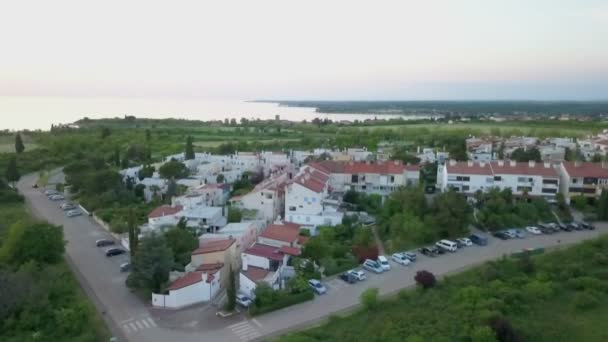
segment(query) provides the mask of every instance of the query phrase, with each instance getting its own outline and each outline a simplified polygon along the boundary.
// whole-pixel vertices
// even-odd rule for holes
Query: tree
[[[134,188],[134,192],[135,196],[139,198],[144,199],[145,189],[146,188],[144,184],[137,184]]]
[[[138,177],[140,181],[144,179],[144,178],[148,178],[152,177],[155,171],[155,167],[149,164],[146,164],[140,169],[138,173]]]
[[[436,283],[436,278],[433,273],[430,272],[425,270],[422,270],[417,272],[415,276],[415,280],[418,285],[422,286],[422,288],[427,289],[434,287]]]
[[[600,220],[608,220],[608,191],[602,191],[602,192],[598,201],[597,218]]]
[[[227,217],[228,223],[232,223],[241,222],[242,218],[242,211],[237,208],[233,207],[229,207],[228,209],[228,213]]]
[[[25,147],[21,137],[20,133],[17,133],[15,137],[15,150],[17,154],[21,154],[25,149]]]
[[[503,342],[516,342],[522,340],[519,335],[514,329],[510,323],[506,318],[498,317],[494,317],[490,322],[490,326],[492,330],[493,330],[498,341]]]
[[[101,131],[101,138],[104,139],[111,135],[111,132],[109,128],[107,127],[103,127]]]
[[[145,138],[146,142],[150,142],[151,138],[151,131],[148,129],[146,129],[145,132]]]
[[[364,307],[365,309],[370,311],[376,309],[378,305],[378,295],[379,291],[378,288],[368,288],[361,293],[360,297],[361,303]]]
[[[10,226],[7,237],[0,251],[0,260],[16,266],[32,261],[45,264],[53,264],[60,261],[65,250],[65,243],[63,239],[63,231],[61,227],[45,223],[40,223],[30,224],[23,222],[19,222]]]
[[[124,156],[122,160],[121,159],[120,168],[125,169],[129,168],[129,166],[130,164],[128,159],[127,156]]]
[[[191,160],[195,158],[195,155],[193,145],[192,137],[190,136],[188,136],[186,141],[185,154],[185,159],[187,160]]]
[[[167,184],[167,190],[165,196],[166,202],[170,203],[172,198],[177,195],[177,184],[175,180],[174,179],[170,179]]]
[[[18,169],[17,164],[16,157],[12,156],[9,161],[8,166],[7,164],[6,177],[7,181],[11,183],[15,186],[15,183],[19,180],[21,176]]]
[[[166,240],[162,235],[152,234],[142,239],[137,249],[133,263],[133,270],[127,281],[128,285],[149,290],[155,293],[159,293],[162,289],[163,285],[167,282],[171,268],[174,263],[173,252],[168,246]]]
[[[116,167],[120,167],[121,166],[120,151],[118,147],[116,149],[115,147],[114,153],[112,159],[112,161]]]
[[[223,183],[225,180],[225,176],[222,174],[218,174],[217,179],[216,177],[216,182],[219,183]]]
[[[356,246],[363,247],[370,247],[374,245],[375,244],[374,237],[371,231],[371,228],[365,227],[359,227],[355,232],[354,241],[353,241]]]
[[[160,167],[159,172],[161,177],[167,179],[177,179],[186,178],[189,174],[187,167],[182,163],[175,160],[171,160]]]
[[[497,341],[496,336],[494,332],[490,327],[486,326],[477,326],[479,327],[475,327],[471,334],[471,342],[495,342]]]
[[[227,303],[226,308],[229,312],[230,311],[234,310],[236,306],[236,280],[235,273],[232,269],[231,265],[230,264],[228,268],[229,274],[227,293]]]
[[[128,227],[129,237],[129,246],[131,258],[132,257],[136,256],[135,255],[138,243],[138,234],[136,225],[135,220],[136,222],[135,215],[132,208],[129,211],[127,223]]]
[[[198,238],[189,231],[178,227],[174,227],[165,232],[165,238],[167,242],[168,247],[172,250],[174,260],[178,263],[183,266],[187,265],[190,261],[191,254],[198,246]]]
[[[497,151],[497,156],[499,160],[503,160],[505,157],[505,146],[504,142],[502,142],[499,147]]]

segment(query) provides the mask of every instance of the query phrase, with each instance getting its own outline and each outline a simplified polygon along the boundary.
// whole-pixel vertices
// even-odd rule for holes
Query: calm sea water
[[[7,129],[11,130],[34,129],[49,130],[52,124],[60,124],[71,123],[84,117],[95,118],[103,118],[122,117],[129,115],[144,118],[177,118],[203,120],[215,120],[248,118],[249,119],[274,119],[277,114],[282,119],[294,121],[312,120],[317,117],[335,120],[357,120],[373,119],[376,115],[352,114],[332,114],[316,113],[314,108],[300,108],[279,106],[275,103],[258,103],[248,102],[187,99],[115,98],[89,97],[34,97],[22,96],[14,97],[0,96],[0,130]],[[378,115],[379,118],[391,118],[397,115]]]

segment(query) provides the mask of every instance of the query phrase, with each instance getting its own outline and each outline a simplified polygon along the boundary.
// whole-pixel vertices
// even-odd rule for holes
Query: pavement
[[[215,307],[208,305],[200,305],[180,310],[162,310],[153,308],[129,290],[124,283],[127,275],[119,271],[119,265],[129,258],[124,255],[110,258],[106,258],[102,248],[95,247],[94,241],[101,238],[111,238],[111,235],[86,215],[70,218],[59,208],[60,202],[51,201],[42,193],[43,189],[35,189],[31,187],[38,176],[34,174],[23,177],[18,184],[19,191],[26,197],[27,203],[34,214],[54,224],[63,226],[66,241],[66,258],[82,287],[101,313],[113,334],[121,341],[142,342],[181,341],[219,341],[234,342],[255,341],[306,327],[320,322],[333,314],[345,313],[359,305],[359,296],[366,288],[377,287],[381,295],[393,294],[404,288],[415,286],[414,277],[416,271],[425,269],[440,277],[528,248],[559,248],[608,233],[608,223],[598,223],[594,231],[584,231],[564,232],[551,235],[529,236],[524,239],[508,240],[504,241],[489,237],[489,245],[484,247],[474,246],[434,258],[429,258],[419,254],[417,261],[409,266],[402,266],[392,262],[390,271],[378,275],[367,272],[367,280],[351,285],[334,277],[324,280],[329,292],[314,300],[253,318],[238,314],[225,318],[217,317]]]

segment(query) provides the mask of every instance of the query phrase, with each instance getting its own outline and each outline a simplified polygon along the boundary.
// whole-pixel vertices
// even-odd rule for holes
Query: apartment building
[[[560,174],[561,192],[568,203],[573,196],[599,197],[604,189],[608,187],[608,164],[604,163],[578,162],[563,162],[560,166]]]

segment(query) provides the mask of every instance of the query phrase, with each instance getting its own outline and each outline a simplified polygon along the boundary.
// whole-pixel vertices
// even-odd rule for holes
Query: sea
[[[332,114],[316,112],[316,108],[294,107],[281,106],[277,103],[225,100],[215,100],[184,98],[138,98],[116,97],[68,97],[46,96],[0,96],[0,130],[49,130],[52,124],[69,124],[85,117],[92,119],[107,118],[122,118],[126,115],[141,118],[153,118],[157,119],[172,118],[208,121],[212,120],[237,119],[245,118],[250,119],[274,119],[278,116],[281,120],[300,121],[310,121],[315,118],[328,119],[335,121],[348,121],[372,119],[385,119],[399,117],[410,119],[421,118],[416,116],[382,115],[352,113],[348,114]]]

